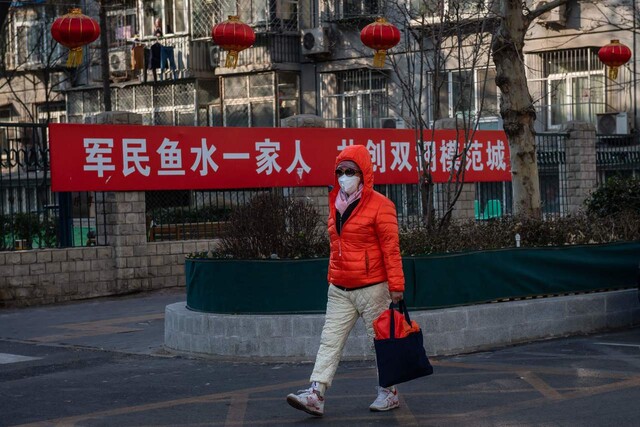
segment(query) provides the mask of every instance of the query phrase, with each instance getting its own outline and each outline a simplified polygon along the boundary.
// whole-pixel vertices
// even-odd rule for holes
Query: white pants
[[[373,322],[382,312],[388,308],[391,301],[387,282],[383,282],[376,285],[350,291],[345,291],[329,284],[326,315],[319,348],[311,380],[323,383],[329,388],[340,361],[345,343],[358,318],[362,317],[365,324],[367,335],[372,347],[374,338]]]

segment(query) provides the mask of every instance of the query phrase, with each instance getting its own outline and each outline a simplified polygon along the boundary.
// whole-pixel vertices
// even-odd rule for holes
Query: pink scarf
[[[358,190],[349,196],[340,188],[339,193],[336,198],[335,205],[336,209],[343,215],[349,205],[360,198],[362,194],[363,190],[363,184],[361,183],[358,188]]]

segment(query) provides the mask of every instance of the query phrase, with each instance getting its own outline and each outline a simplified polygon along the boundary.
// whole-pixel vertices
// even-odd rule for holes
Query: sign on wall
[[[347,145],[363,144],[371,153],[376,184],[395,184],[416,183],[420,174],[416,153],[415,134],[413,130],[380,129],[265,128],[239,128],[109,125],[49,124],[52,191],[110,191],[255,188],[263,187],[324,186],[334,184],[335,158]],[[470,139],[464,170],[464,182],[510,181],[509,151],[505,134],[500,131],[476,131]],[[435,182],[447,182],[452,168],[461,169],[461,153],[464,137],[458,138],[455,130],[427,130],[420,154],[427,160]]]

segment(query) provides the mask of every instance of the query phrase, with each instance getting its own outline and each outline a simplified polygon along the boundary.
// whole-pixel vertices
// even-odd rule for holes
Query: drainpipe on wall
[[[638,95],[637,92],[637,58],[636,41],[637,19],[636,0],[633,0],[632,4],[633,10],[633,30],[632,51],[634,56],[633,65],[633,95],[632,99],[633,105],[633,120],[634,128],[638,128],[637,105],[637,101],[636,99]]]

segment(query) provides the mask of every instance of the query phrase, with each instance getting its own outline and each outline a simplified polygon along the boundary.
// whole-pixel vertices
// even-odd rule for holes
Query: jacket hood
[[[362,182],[364,186],[363,191],[363,196],[373,190],[374,181],[373,168],[369,151],[362,145],[351,145],[347,147],[337,156],[334,169],[336,169],[339,163],[343,161],[348,160],[355,162],[362,172]],[[339,187],[337,177],[335,177],[334,189]]]

